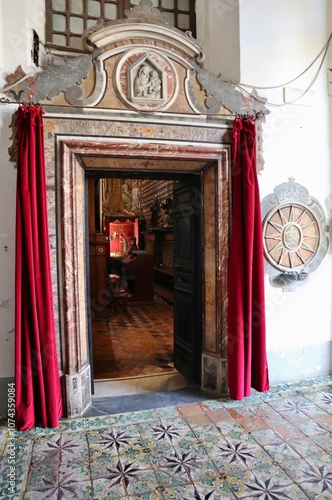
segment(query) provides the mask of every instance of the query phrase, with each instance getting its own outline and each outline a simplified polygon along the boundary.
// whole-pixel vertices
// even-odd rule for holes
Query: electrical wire
[[[288,85],[298,79],[306,73],[314,64],[320,56],[324,51],[326,52],[331,42],[332,37],[332,33],[331,33],[326,43],[319,53],[306,69],[301,73],[297,76],[291,80],[285,83],[278,85],[268,87],[268,86],[265,87],[241,83],[242,86],[246,86],[255,88],[256,89],[263,90],[274,89],[287,86]]]
[[[314,60],[310,64],[302,73],[293,79],[283,84],[269,87],[261,87],[242,83],[238,84],[234,83],[232,84],[240,89],[252,98],[261,103],[273,107],[279,107],[287,105],[292,104],[302,98],[311,88],[314,84],[318,77],[321,70],[329,48],[332,38],[332,33],[331,33],[326,43]],[[261,89],[269,90],[284,87],[292,83],[299,78],[305,74],[313,65],[318,59],[323,52],[323,56],[319,66],[313,78],[308,87],[304,90],[302,94],[296,98],[292,100],[281,103],[273,103],[255,96],[244,88],[244,86],[252,87],[254,89]]]

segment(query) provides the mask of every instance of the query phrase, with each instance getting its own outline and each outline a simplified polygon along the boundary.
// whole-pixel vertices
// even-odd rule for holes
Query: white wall
[[[206,58],[204,62],[204,67],[214,74],[221,73],[221,80],[239,82],[240,78],[240,43],[239,30],[240,26],[239,13],[239,0],[196,0],[197,38],[205,50]]]
[[[242,0],[240,14],[241,52],[241,82],[254,84],[258,86],[273,86],[287,82],[302,73],[316,57],[328,39],[332,27],[332,23],[327,23],[327,0],[274,0],[267,2],[263,0]],[[328,204],[331,194],[330,119],[327,85],[327,60],[312,87],[313,94],[312,105],[308,106],[298,103],[279,107],[269,106],[271,113],[267,118],[263,133],[264,145],[265,168],[260,177],[261,198],[273,191],[274,187],[292,177],[309,189],[309,193],[320,201],[329,217]],[[270,378],[280,380],[290,375],[284,368],[292,363],[301,371],[290,376],[298,378],[307,374],[319,374],[323,367],[329,364],[330,354],[326,347],[331,338],[331,291],[332,287],[331,254],[328,255],[318,269],[311,275],[309,283],[290,293],[283,293],[271,287],[268,281],[266,286],[268,349],[273,369]],[[304,90],[309,86],[321,62],[321,57],[305,75],[285,87]],[[259,90],[260,94],[275,104],[283,103],[283,87],[273,90]],[[288,359],[290,355],[297,356],[296,360]]]
[[[222,16],[213,20],[218,29],[207,34],[200,29],[198,36],[202,36],[206,51],[210,52],[210,44],[217,44],[231,19],[239,18],[239,61],[235,60],[235,65],[240,67],[240,83],[250,85],[244,88],[251,92],[252,87],[269,87],[281,85],[278,89],[258,89],[259,95],[268,99],[270,112],[263,129],[265,168],[259,178],[261,198],[273,192],[274,187],[293,177],[301,184],[309,189],[309,193],[320,201],[328,219],[332,219],[331,176],[331,100],[328,96],[327,85],[327,60],[312,87],[309,101],[283,106],[283,84],[298,76],[310,65],[325,44],[332,30],[331,8],[328,0],[241,0],[218,0],[213,3],[215,12],[223,12]],[[331,321],[332,259],[331,250],[318,269],[311,275],[308,283],[294,292],[286,293],[271,286],[267,276],[266,287],[267,340],[271,382],[291,380],[328,372],[331,368],[332,345]],[[287,88],[304,90],[309,86],[319,66],[320,60],[300,78],[288,84]],[[207,60],[208,70],[227,76],[228,65],[223,56],[211,51],[214,57]],[[332,60],[332,42],[329,52],[330,68]],[[197,0],[200,7],[204,4],[204,0]]]
[[[9,162],[8,148],[11,144],[10,138],[11,134],[10,123],[17,106],[0,104],[0,149],[1,153],[0,176],[0,277],[0,378],[12,377],[14,373],[14,283],[15,269],[14,265],[15,251],[15,208],[16,186],[16,170],[13,163]],[[31,60],[32,38],[33,27],[44,40],[44,0],[1,0],[0,5],[0,89],[5,83],[5,76],[13,72],[20,64],[25,71],[30,71],[34,68]]]

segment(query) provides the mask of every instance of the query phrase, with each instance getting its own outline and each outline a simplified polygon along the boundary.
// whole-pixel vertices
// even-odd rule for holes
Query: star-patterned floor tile
[[[282,386],[265,394],[253,394],[247,404],[224,399],[171,407],[70,420],[63,419],[57,429],[36,428],[26,433],[16,432],[11,435],[6,427],[1,427],[0,440],[0,500],[42,500],[47,499],[116,500],[224,500],[246,499],[277,500],[329,500],[332,496],[332,414],[330,402],[332,378],[324,378],[320,384],[317,378]],[[10,488],[10,460],[14,452],[16,477],[15,490]],[[8,446],[14,442],[14,451]],[[261,404],[256,400],[261,397]]]

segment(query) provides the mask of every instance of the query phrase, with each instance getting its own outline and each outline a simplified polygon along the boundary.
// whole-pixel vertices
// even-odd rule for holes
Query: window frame
[[[71,13],[70,8],[71,0],[65,0],[66,9],[65,12],[53,10],[52,0],[45,0],[46,13],[45,32],[45,38],[47,47],[66,52],[83,53],[83,49],[76,48],[69,45],[70,37],[75,36],[80,37],[81,35],[71,32],[69,28]],[[110,3],[117,6],[117,19],[125,18],[125,11],[135,6],[128,0],[111,0],[108,2],[105,0],[99,0],[101,4],[101,16],[97,18],[93,16],[88,16],[86,8],[81,15],[75,13],[74,17],[83,18],[84,32],[87,28],[87,22],[92,19],[97,23],[99,19],[105,19],[105,12],[104,7],[105,3]],[[189,15],[189,29],[180,31],[190,31],[195,38],[196,34],[196,23],[195,0],[189,0],[189,12],[180,10],[178,7],[178,0],[174,0],[174,9],[167,9],[162,7],[162,0],[158,0],[158,8],[161,12],[166,14],[169,13],[174,14],[174,18],[176,21],[176,26],[177,28],[178,15],[181,14]],[[66,30],[61,32],[53,30],[53,14],[58,14],[64,16],[66,19]],[[66,45],[57,44],[52,41],[54,33],[66,37]],[[84,2],[88,0],[81,0]]]

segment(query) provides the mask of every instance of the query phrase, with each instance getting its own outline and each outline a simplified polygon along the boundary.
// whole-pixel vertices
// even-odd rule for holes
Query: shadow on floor
[[[188,387],[183,389],[177,390],[155,392],[151,392],[129,395],[98,398],[93,398],[92,404],[84,414],[83,417],[106,415],[129,412],[174,406],[199,402],[206,400],[207,396],[197,387]],[[211,396],[209,399],[213,399]]]

